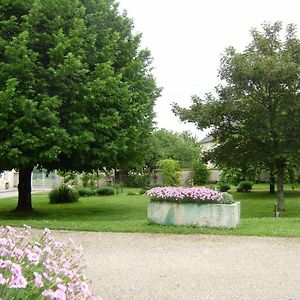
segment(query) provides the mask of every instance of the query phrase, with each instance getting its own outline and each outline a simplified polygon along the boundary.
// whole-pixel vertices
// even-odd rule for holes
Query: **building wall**
[[[13,170],[9,171],[3,171],[0,175],[0,188],[2,189],[6,189],[13,188],[15,185],[15,176],[14,176],[16,172]]]
[[[222,171],[218,170],[214,164],[210,162],[208,162],[207,164],[208,170],[209,168],[210,174],[209,181],[212,182],[217,182],[220,180],[221,172]],[[211,149],[215,147],[215,143],[212,141],[208,142],[206,142],[201,144],[203,152],[209,151]]]
[[[164,183],[162,172],[160,170],[156,170],[155,174],[153,174],[150,178],[150,185],[163,185]],[[181,170],[180,185],[183,186],[187,186],[188,184],[188,182],[191,178],[192,170],[190,169],[183,169]]]

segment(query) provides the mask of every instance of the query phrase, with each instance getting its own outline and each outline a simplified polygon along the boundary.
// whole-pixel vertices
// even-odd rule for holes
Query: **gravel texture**
[[[231,299],[296,300],[300,299],[300,239],[294,238],[276,238],[194,235],[174,235],[119,233],[69,232],[57,232],[53,233],[62,241],[70,238],[78,242],[83,246],[88,266],[86,274],[92,281],[93,290],[104,300],[131,299],[129,300],[164,299],[190,300],[195,299],[218,299],[222,300]]]

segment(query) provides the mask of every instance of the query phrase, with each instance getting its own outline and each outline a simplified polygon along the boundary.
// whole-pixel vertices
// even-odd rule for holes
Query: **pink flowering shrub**
[[[156,187],[147,191],[145,194],[146,195],[150,196],[152,201],[162,201],[185,202],[191,202],[208,203],[206,202],[213,203],[221,203],[223,198],[222,193],[208,188],[202,187],[192,187],[188,188],[180,187]]]
[[[43,233],[38,237],[33,238],[30,227],[24,225],[23,229],[15,229],[9,226],[5,227],[0,227],[0,300],[17,299],[51,299],[55,300],[96,299],[91,292],[88,285],[86,276],[82,273],[83,267],[81,264],[83,260],[82,250],[74,245],[70,246],[66,244],[56,241],[52,236],[50,230],[45,229]]]

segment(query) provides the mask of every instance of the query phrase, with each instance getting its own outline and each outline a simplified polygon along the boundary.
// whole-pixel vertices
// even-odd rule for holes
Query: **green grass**
[[[289,237],[300,237],[300,189],[292,190],[291,189],[286,192],[286,211],[280,219],[273,218],[273,207],[276,200],[274,195],[268,194],[266,185],[256,185],[251,193],[239,193],[233,192],[235,200],[241,202],[242,221],[238,228],[234,229],[220,229],[202,228],[178,226],[171,226],[149,225],[147,222],[147,197],[139,195],[127,195],[128,190],[124,190],[122,194],[111,196],[97,196],[81,198],[78,203],[58,204],[49,204],[48,195],[44,194],[39,194],[33,195],[33,204],[35,212],[28,215],[14,214],[10,212],[16,207],[16,198],[4,199],[0,199],[0,225],[8,225],[19,226],[25,224],[38,228],[42,228],[47,227],[51,229],[81,230],[92,231],[127,232],[195,234],[198,233],[228,235],[284,236]],[[135,191],[139,190],[129,189]]]

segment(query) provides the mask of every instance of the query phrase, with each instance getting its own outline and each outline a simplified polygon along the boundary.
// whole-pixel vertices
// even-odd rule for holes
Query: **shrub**
[[[150,188],[141,188],[139,192],[140,195],[144,195],[149,189]]]
[[[4,300],[17,299],[72,299],[76,300],[85,299],[96,299],[89,289],[83,270],[82,261],[84,261],[81,249],[74,244],[70,245],[56,241],[51,234],[50,230],[46,229],[39,236],[35,233],[36,238],[32,238],[33,234],[28,226],[24,226],[24,228],[16,230],[11,227],[0,227],[0,234],[1,238],[0,249],[1,256],[0,263],[0,298]]]
[[[115,192],[113,187],[100,187],[102,188],[98,188],[96,191],[97,195],[114,195],[115,193]]]
[[[49,194],[50,203],[54,204],[63,203],[68,203],[77,202],[79,198],[79,194],[71,188],[64,184],[63,184],[58,187],[54,188]]]
[[[223,192],[222,194],[222,198],[221,203],[224,204],[229,204],[234,203],[234,200],[232,195],[226,192]]]
[[[249,181],[241,181],[239,184],[238,189],[237,187],[237,192],[250,192],[252,188],[253,183]]]
[[[221,192],[227,192],[231,188],[229,184],[224,183],[220,183],[217,188],[219,188],[217,189]]]
[[[180,167],[179,162],[171,159],[166,159],[164,160],[160,160],[158,163],[159,168],[162,170],[163,178],[165,185],[175,186],[179,184],[180,180]]]
[[[96,195],[96,190],[89,188],[79,188],[77,191],[80,197],[83,197]]]
[[[207,183],[209,178],[209,171],[206,165],[201,161],[196,161],[198,162],[194,162],[192,170],[192,180],[194,185],[201,185]]]
[[[104,177],[104,175],[98,172],[94,172],[90,173],[83,172],[80,177],[82,184],[83,187],[86,188],[90,188],[94,189],[96,187],[98,180]]]
[[[143,170],[139,171],[136,171],[132,170],[128,172],[127,177],[126,175],[124,179],[126,187],[136,188],[148,185],[149,184],[150,176],[149,172]]]

